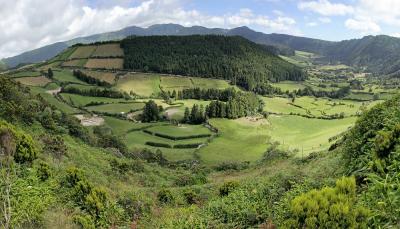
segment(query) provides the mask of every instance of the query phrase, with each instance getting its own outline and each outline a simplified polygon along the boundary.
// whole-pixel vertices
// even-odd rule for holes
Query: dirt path
[[[99,126],[103,124],[104,123],[104,119],[101,117],[95,115],[90,117],[88,117],[84,115],[76,115],[74,116],[80,120],[82,125],[85,126]]]
[[[169,109],[165,111],[166,114],[168,118],[170,118],[175,114],[179,112],[179,109],[177,108],[171,108],[173,109]]]
[[[59,94],[61,91],[61,87],[60,88],[53,90],[51,90],[45,91],[50,94],[55,95]]]

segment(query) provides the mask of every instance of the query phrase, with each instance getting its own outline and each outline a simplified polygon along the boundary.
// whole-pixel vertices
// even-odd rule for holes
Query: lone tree
[[[159,112],[160,114],[160,109],[157,105],[153,100],[149,100],[145,105],[142,117],[142,121],[145,122],[150,122],[157,121],[160,119]]]
[[[54,74],[53,73],[52,69],[50,68],[49,67],[47,75],[49,79],[53,79]]]

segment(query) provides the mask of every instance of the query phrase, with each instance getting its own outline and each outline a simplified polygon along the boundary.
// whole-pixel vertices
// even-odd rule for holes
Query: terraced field
[[[106,44],[98,45],[95,50],[92,54],[91,56],[94,57],[120,57],[124,56],[124,53],[122,48],[120,48],[120,44],[118,43],[114,44]]]
[[[80,59],[89,58],[95,51],[97,47],[95,45],[91,45],[89,46],[81,46],[77,47],[73,53],[67,58],[69,59]]]
[[[144,96],[150,96],[153,94],[158,94],[160,91],[159,82],[160,84],[160,77],[159,75],[151,74],[141,74],[129,73],[121,78],[117,83],[116,88],[120,90],[125,91],[129,93],[132,91],[136,94]]]
[[[123,69],[123,59],[119,58],[108,58],[106,59],[88,59],[84,67],[92,69]]]
[[[83,106],[87,106],[88,104],[92,104],[93,102],[102,103],[116,103],[127,102],[127,100],[123,99],[117,99],[102,97],[95,97],[76,95],[78,94],[61,93],[60,95],[65,101],[69,102],[74,105],[79,107]]]
[[[78,59],[74,60],[70,60],[62,63],[62,66],[65,67],[81,67],[85,66],[87,61],[89,60],[86,59]]]
[[[17,78],[16,81],[21,83],[25,85],[32,86],[44,86],[49,83],[52,82],[47,78],[42,76],[39,76],[35,77],[29,77]]]
[[[84,70],[83,72],[87,75],[93,78],[95,78],[102,81],[106,82],[110,84],[114,84],[116,79],[116,73],[103,71],[92,71]]]

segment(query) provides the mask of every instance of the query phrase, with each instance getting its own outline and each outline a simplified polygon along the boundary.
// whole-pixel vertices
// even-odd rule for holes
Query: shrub
[[[166,143],[160,143],[147,141],[146,143],[145,141],[145,145],[153,146],[155,147],[168,148],[172,148],[172,146]]]
[[[73,218],[74,223],[78,225],[83,229],[94,229],[96,228],[95,224],[93,220],[89,215],[83,214],[78,214],[80,215],[75,215]]]
[[[171,191],[167,189],[162,189],[162,191],[161,189],[157,195],[157,198],[160,202],[165,204],[169,204],[173,203],[175,199]]]
[[[38,167],[36,171],[37,173],[38,178],[43,181],[45,181],[51,176],[51,172],[50,168],[48,164],[44,162],[40,162]]]
[[[12,136],[14,139],[15,145],[14,160],[18,163],[27,163],[31,162],[37,158],[38,152],[36,146],[35,148],[34,142],[31,136],[23,132],[18,130],[12,125],[5,122],[0,121],[0,132],[6,131],[10,132]]]
[[[183,195],[186,201],[186,203],[192,205],[190,204],[195,204],[199,202],[199,198],[200,198],[198,194],[193,191],[194,190],[189,189],[189,190],[184,191]]]
[[[367,219],[369,215],[369,210],[356,203],[356,185],[355,180],[352,176],[351,178],[343,178],[337,181],[335,188],[328,187],[318,190],[312,190],[293,199],[290,206],[290,215],[284,224],[284,228],[367,228]]]
[[[239,183],[235,181],[227,181],[229,182],[225,182],[219,189],[219,195],[222,196],[226,196],[234,190],[239,186]]]

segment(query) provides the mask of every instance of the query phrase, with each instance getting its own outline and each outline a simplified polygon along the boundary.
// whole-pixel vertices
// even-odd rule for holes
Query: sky
[[[334,41],[364,37],[362,36],[383,34],[400,37],[400,0],[254,0],[110,0],[0,0],[0,58],[12,56],[59,41],[63,41],[82,36],[117,30],[129,26],[147,27],[154,24],[175,23],[187,26],[199,25],[207,27],[230,28],[245,26],[266,33],[282,33]]]

